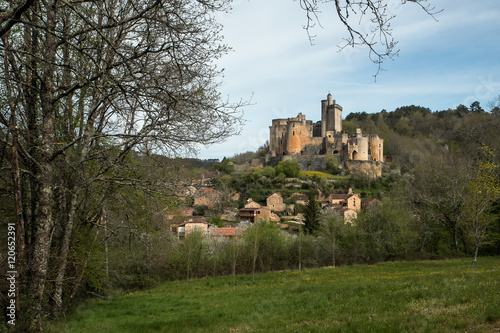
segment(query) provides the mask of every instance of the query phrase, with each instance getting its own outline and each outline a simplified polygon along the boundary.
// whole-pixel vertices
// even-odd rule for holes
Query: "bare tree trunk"
[[[103,206],[102,214],[102,218],[104,223],[103,228],[104,226],[104,239],[105,259],[105,270],[106,282],[106,286],[109,290],[110,286],[109,279],[109,260],[108,239],[108,232],[107,228],[108,228],[106,212],[105,208]]]
[[[62,297],[63,283],[65,275],[67,265],[67,261],[71,239],[75,217],[77,202],[78,194],[77,190],[71,194],[70,208],[67,217],[67,221],[65,226],[65,230],[60,254],[59,259],[60,264],[58,270],[55,281],[55,289],[54,294],[55,308],[54,310],[56,317],[60,315],[62,310]]]
[[[55,113],[53,101],[54,91],[54,67],[57,44],[55,38],[54,32],[56,24],[56,6],[57,0],[53,0],[47,7],[47,29],[45,45],[46,50],[45,52],[46,58],[45,69],[42,81],[40,94],[43,113],[42,142],[42,158],[40,162],[40,177],[39,175],[40,187],[39,204],[37,218],[37,228],[35,236],[32,262],[31,265],[33,272],[32,281],[33,313],[31,317],[30,327],[30,331],[42,331],[42,310],[45,299],[45,289],[48,267],[49,252],[51,244],[53,227],[52,204],[53,191],[52,187],[53,167],[51,159],[54,149],[54,121]]]
[[[335,231],[333,231],[332,234],[332,264],[334,268],[336,266],[336,262],[335,251],[336,246]]]
[[[188,252],[187,265],[187,272],[186,279],[187,285],[189,282],[190,270],[191,262],[191,258],[192,248],[190,247]]]
[[[300,227],[299,234],[299,258],[298,269],[301,270],[302,256],[302,250],[303,232],[302,227]]]
[[[259,230],[260,226],[258,225],[256,226],[257,230],[256,231],[254,245],[252,269],[252,282],[255,282],[255,274],[256,262],[258,254],[258,242]]]
[[[11,158],[12,168],[13,188],[16,218],[16,237],[17,251],[16,256],[18,262],[22,261],[24,254],[24,220],[22,210],[22,203],[21,198],[22,198],[19,163],[18,152],[18,131],[19,133],[17,118],[17,106],[13,99],[13,92],[10,81],[9,59],[12,55],[6,50],[4,52],[4,61],[5,81],[7,92],[8,103],[11,111],[11,120],[12,142],[12,146],[11,150],[12,154]],[[3,39],[4,45],[7,50],[9,47],[9,33],[6,33]]]
[[[479,247],[478,245],[475,245],[475,248],[473,258],[472,265],[475,265],[477,260],[478,251]]]
[[[454,244],[455,246],[455,250],[458,254],[459,253],[458,236],[458,227],[456,223],[454,223],[453,228]]]
[[[233,239],[232,248],[232,254],[231,252],[232,258],[232,268],[233,286],[233,290],[235,290],[235,284],[236,268],[238,253],[238,248],[239,248],[237,243],[236,238]]]

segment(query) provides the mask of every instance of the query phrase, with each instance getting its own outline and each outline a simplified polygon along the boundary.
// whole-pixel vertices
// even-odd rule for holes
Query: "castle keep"
[[[325,169],[322,164],[326,156],[334,155],[338,158],[341,166],[352,170],[356,170],[376,176],[381,176],[381,164],[376,162],[383,162],[383,140],[376,134],[363,134],[361,129],[357,129],[355,135],[349,135],[342,132],[342,107],[333,100],[332,95],[328,94],[327,99],[321,101],[321,121],[314,123],[310,120],[306,120],[305,114],[299,113],[296,117],[285,119],[273,119],[270,128],[269,152],[266,159],[269,164],[275,164],[279,161],[289,158],[295,158],[301,164],[307,163],[308,169],[320,171]],[[313,157],[317,158],[316,163],[311,162]]]

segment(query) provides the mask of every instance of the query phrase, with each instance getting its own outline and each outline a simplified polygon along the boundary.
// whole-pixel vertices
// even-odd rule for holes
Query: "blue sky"
[[[399,7],[400,0],[389,0],[390,10],[397,16],[392,23],[393,36],[398,42],[399,56],[391,60],[386,60],[382,66],[386,70],[373,79],[378,67],[369,60],[366,48],[346,49],[340,53],[338,46],[348,36],[333,12],[333,4],[325,5],[320,15],[321,27],[317,26],[313,31],[316,37],[312,46],[303,27],[306,22],[305,14],[300,8],[298,2],[291,0],[234,0],[232,13],[220,14],[216,17],[224,26],[225,43],[234,49],[217,63],[225,72],[221,93],[234,101],[251,99],[252,105],[246,107],[244,117],[247,121],[239,136],[235,136],[220,144],[201,148],[198,157],[204,159],[230,157],[237,153],[254,151],[268,139],[272,119],[294,117],[301,111],[310,120],[317,121],[320,117],[320,102],[330,92],[343,109],[343,118],[351,112],[378,112],[383,109],[391,111],[398,107],[412,104],[427,107],[434,111],[453,108],[461,104],[468,106],[477,99],[485,109],[500,95],[500,0],[428,0],[431,5],[443,11],[435,16],[437,21],[411,3]]]

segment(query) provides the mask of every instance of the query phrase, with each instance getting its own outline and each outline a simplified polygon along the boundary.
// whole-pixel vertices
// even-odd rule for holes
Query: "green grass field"
[[[63,322],[51,323],[49,332],[500,332],[500,257],[480,257],[475,267],[470,265],[471,259],[459,259],[440,261],[406,262],[391,262],[368,266],[354,266],[268,273],[257,275],[254,283],[251,276],[236,276],[236,286],[233,290],[232,277],[170,282],[154,289],[133,293],[107,300],[92,301],[81,306]]]

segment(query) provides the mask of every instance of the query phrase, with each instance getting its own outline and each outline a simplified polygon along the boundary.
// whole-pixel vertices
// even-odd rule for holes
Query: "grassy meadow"
[[[156,288],[115,297],[109,300],[96,300],[88,302],[69,314],[64,321],[50,324],[48,328],[49,332],[277,332],[500,332],[500,257],[480,257],[476,265],[472,267],[470,258],[439,261],[407,262],[390,262],[367,266],[353,266],[277,272],[256,275],[253,283],[251,275],[237,276],[234,289],[232,277],[168,282]]]

